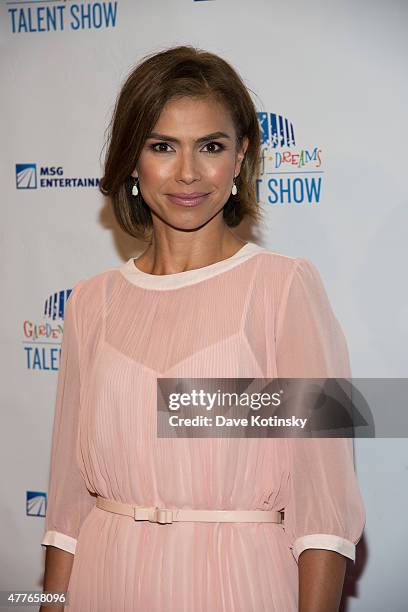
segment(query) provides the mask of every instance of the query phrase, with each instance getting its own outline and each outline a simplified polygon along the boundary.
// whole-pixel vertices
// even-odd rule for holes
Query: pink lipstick
[[[170,201],[181,206],[188,207],[193,207],[197,206],[203,202],[207,198],[209,194],[200,192],[195,192],[191,193],[182,193],[166,194]]]

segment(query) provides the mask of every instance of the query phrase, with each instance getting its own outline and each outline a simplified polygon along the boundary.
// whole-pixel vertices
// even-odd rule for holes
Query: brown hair
[[[147,137],[158,120],[164,105],[170,100],[182,97],[212,98],[222,103],[230,111],[237,135],[237,148],[242,142],[243,135],[249,138],[248,147],[238,176],[235,180],[238,190],[236,197],[231,194],[223,209],[223,218],[229,227],[237,226],[246,215],[256,221],[260,216],[256,195],[256,182],[260,167],[260,129],[254,104],[243,81],[231,65],[217,55],[189,46],[177,46],[144,57],[128,76],[118,96],[108,131],[104,176],[100,181],[100,191],[111,198],[116,219],[123,230],[132,236],[144,239],[149,236],[152,226],[151,213],[140,192],[136,198],[131,193],[134,180],[131,176]]]

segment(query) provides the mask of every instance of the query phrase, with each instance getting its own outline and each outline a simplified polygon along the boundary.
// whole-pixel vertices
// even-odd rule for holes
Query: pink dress
[[[194,270],[162,276],[144,273],[136,268],[133,260],[76,284],[67,303],[54,422],[48,504],[42,545],[52,545],[75,554],[69,585],[70,611],[89,612],[296,612],[298,608],[298,556],[307,548],[330,549],[352,559],[365,524],[365,512],[354,469],[352,439],[342,438],[177,438],[157,438],[156,378],[163,377],[209,378],[350,377],[347,347],[316,268],[306,259],[283,256],[248,242],[231,258]],[[189,509],[285,510],[285,523],[219,523],[179,522],[164,525],[134,519],[95,508],[95,494],[134,505]]]

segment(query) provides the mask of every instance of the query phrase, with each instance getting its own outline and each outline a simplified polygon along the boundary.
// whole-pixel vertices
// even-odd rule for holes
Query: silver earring
[[[237,193],[237,187],[235,183],[235,176],[233,180],[233,185],[231,191],[232,195],[234,195],[234,197]]]
[[[135,179],[135,182],[132,188],[132,194],[133,196],[137,196],[139,192],[137,184],[139,179],[137,176]]]

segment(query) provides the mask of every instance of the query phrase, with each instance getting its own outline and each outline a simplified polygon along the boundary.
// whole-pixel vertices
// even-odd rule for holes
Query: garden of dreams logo
[[[257,112],[261,133],[261,152],[262,156],[261,173],[257,183],[257,195],[258,201],[263,200],[268,204],[275,205],[317,205],[320,201],[322,180],[324,172],[322,168],[322,151],[317,145],[310,148],[300,147],[296,144],[294,126],[288,119],[273,113]]]

